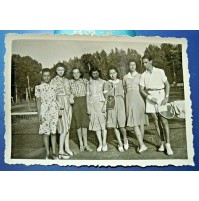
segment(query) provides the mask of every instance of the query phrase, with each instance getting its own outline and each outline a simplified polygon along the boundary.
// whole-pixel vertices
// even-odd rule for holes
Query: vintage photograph
[[[173,165],[178,166],[189,165],[194,166],[194,156],[192,126],[192,115],[190,95],[187,49],[187,40],[183,38],[142,37],[77,35],[72,36],[66,35],[31,35],[7,34],[5,41],[6,50],[5,61],[5,116],[6,130],[5,139],[6,143],[5,162],[9,164],[42,165],[50,165],[57,164],[63,166],[141,166],[162,166]]]

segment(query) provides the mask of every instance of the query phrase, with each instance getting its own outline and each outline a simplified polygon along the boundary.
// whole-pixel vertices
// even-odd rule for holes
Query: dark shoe
[[[62,160],[66,160],[70,158],[71,157],[67,154],[59,154],[58,157],[58,159]]]
[[[84,147],[85,150],[89,152],[92,152],[92,150],[88,145]]]
[[[53,160],[53,157],[50,155],[46,155],[46,160]]]

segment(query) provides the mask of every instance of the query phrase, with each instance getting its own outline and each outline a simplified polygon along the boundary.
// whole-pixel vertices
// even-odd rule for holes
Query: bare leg
[[[52,152],[55,156],[56,154],[56,134],[51,134],[51,140],[52,148]]]
[[[170,143],[170,132],[168,122],[168,120],[162,117],[160,117],[160,122],[161,120],[165,133],[164,131],[165,135],[166,143]]]
[[[163,126],[165,135],[166,142],[165,146],[167,154],[168,155],[173,155],[173,150],[171,149],[170,140],[170,134],[169,125],[167,119],[166,119],[162,117],[160,117],[160,120]]]
[[[142,147],[144,145],[141,132],[139,128],[139,126],[135,126],[134,129],[135,134],[139,144],[139,147]]]
[[[123,147],[123,143],[122,143],[119,130],[116,128],[114,128],[114,130],[118,143],[120,147]]]
[[[124,144],[127,144],[128,142],[126,129],[124,128],[120,128],[120,130],[123,136],[124,142]]]
[[[160,140],[161,140],[162,143],[164,143],[164,135],[162,131],[160,122],[156,114],[154,113],[151,114],[154,121],[155,126]]]
[[[140,132],[141,132],[142,140],[144,139],[144,124],[143,124],[139,126]]]
[[[60,134],[59,143],[59,154],[58,158],[61,159],[69,159],[69,158],[68,154],[67,156],[64,150],[64,147],[66,138],[66,134],[65,133],[61,133],[63,134]]]
[[[65,152],[64,153],[64,148],[65,138],[66,136],[63,132],[61,135],[60,133],[59,146],[59,154],[64,154]]]
[[[50,153],[50,149],[49,140],[49,135],[44,134],[43,136],[43,140],[46,152],[47,157]]]
[[[83,137],[82,134],[82,129],[80,128],[78,129],[77,130],[78,138],[80,147],[80,151],[83,151],[84,148],[82,138]]]
[[[91,152],[93,150],[88,146],[87,133],[87,128],[82,128],[82,134],[83,138],[84,146],[83,148],[87,151]]]
[[[103,146],[106,146],[107,144],[107,130],[105,129],[106,130],[102,130],[102,135],[103,143],[102,141]]]
[[[74,155],[72,151],[70,150],[69,143],[69,131],[66,135],[65,140],[65,151],[70,155]]]
[[[87,147],[88,146],[87,139],[87,128],[82,128],[82,134],[84,147]]]
[[[107,141],[107,130],[105,129],[103,130],[102,131],[102,137],[103,143],[102,141],[103,146],[102,147],[102,151],[105,152],[108,150]]]
[[[98,139],[99,145],[97,149],[98,152],[99,150],[99,153],[102,149],[102,137],[101,130],[97,131],[96,130],[96,134]]]

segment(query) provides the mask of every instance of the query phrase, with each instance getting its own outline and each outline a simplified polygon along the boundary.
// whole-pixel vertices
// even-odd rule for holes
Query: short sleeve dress
[[[106,128],[106,115],[104,111],[103,113],[103,108],[105,101],[105,99],[103,93],[104,88],[104,84],[106,81],[99,78],[98,80],[94,80],[91,78],[87,86],[87,107],[89,111],[90,115],[89,131],[90,130],[94,131],[105,130]]]
[[[127,127],[133,127],[146,124],[147,126],[148,124],[147,117],[145,113],[145,103],[139,91],[140,76],[142,76],[140,74],[136,73],[132,76],[131,73],[128,73],[128,74],[124,76],[123,81],[124,88],[126,92],[126,109],[127,123]]]
[[[104,90],[105,93],[109,91],[114,87],[116,88],[111,91],[110,95],[115,96],[115,108],[113,109],[107,110],[107,127],[110,128],[122,128],[126,126],[126,118],[125,109],[124,96],[124,92],[123,85],[121,80],[117,79],[114,83],[112,80],[110,80],[105,83]]]
[[[43,134],[50,135],[51,133],[54,134],[56,133],[56,128],[58,120],[58,107],[56,101],[56,85],[44,83],[41,84],[36,86],[35,89],[35,94],[36,98],[41,98],[40,114],[41,116],[42,122],[40,125],[39,130],[39,134]]]
[[[65,78],[63,78],[57,75],[57,76],[52,79],[51,82],[52,84],[56,85],[57,88],[56,93],[57,97],[57,101],[60,107],[61,107],[65,110],[62,110],[62,117],[58,119],[57,130],[59,134],[66,133],[68,133],[70,129],[71,122],[72,116],[72,107],[70,103],[70,98],[71,94],[69,80]]]

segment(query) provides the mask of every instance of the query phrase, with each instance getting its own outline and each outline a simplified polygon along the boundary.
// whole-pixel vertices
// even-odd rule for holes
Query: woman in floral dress
[[[46,68],[42,70],[42,80],[43,80],[42,84],[36,86],[35,89],[35,94],[38,114],[40,126],[39,129],[39,134],[43,135],[44,147],[45,145],[46,153],[46,159],[55,159],[57,158],[56,149],[56,128],[58,120],[58,108],[56,100],[56,85],[51,84],[50,82],[51,78],[50,69]],[[51,135],[52,155],[50,153],[49,138]]]

